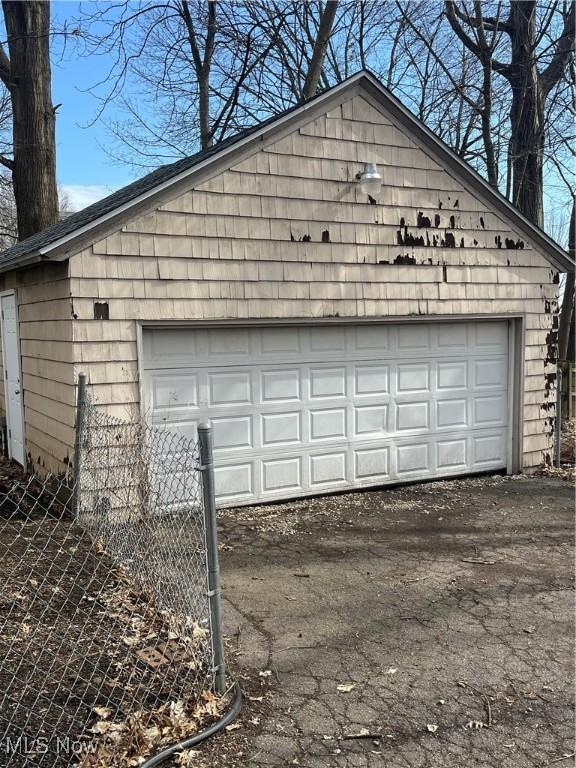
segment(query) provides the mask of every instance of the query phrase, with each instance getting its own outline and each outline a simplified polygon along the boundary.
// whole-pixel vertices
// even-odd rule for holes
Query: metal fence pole
[[[562,419],[562,397],[563,375],[563,371],[561,367],[557,367],[556,406],[555,431],[555,467],[561,467],[561,441]]]
[[[81,454],[81,446],[84,427],[85,417],[86,394],[87,380],[86,374],[80,373],[78,377],[77,399],[75,429],[74,461],[73,466],[73,481],[72,510],[73,514],[77,516],[78,511],[80,484]]]
[[[225,676],[226,676],[222,627],[221,596],[220,574],[215,496],[213,456],[213,437],[211,425],[204,423],[198,426],[201,468],[203,479],[203,491],[208,570],[208,590],[213,650],[214,656],[213,662],[215,675],[214,682],[215,692],[220,695],[224,693],[226,686]]]

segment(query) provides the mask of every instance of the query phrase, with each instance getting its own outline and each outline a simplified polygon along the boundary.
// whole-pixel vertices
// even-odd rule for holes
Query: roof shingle
[[[237,142],[294,110],[295,106],[284,112],[252,127],[243,130],[203,151],[162,166],[135,181],[87,207],[68,216],[57,223],[26,239],[13,245],[0,253],[0,266],[10,262],[17,262],[23,257],[32,254],[110,213],[185,171],[189,170],[202,161],[219,152],[223,149]]]

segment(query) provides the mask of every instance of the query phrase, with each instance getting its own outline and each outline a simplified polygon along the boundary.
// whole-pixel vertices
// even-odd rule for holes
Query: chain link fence
[[[214,513],[211,486],[209,442],[205,436],[202,464],[199,445],[171,432],[114,418],[92,404],[81,380],[74,483],[54,478],[27,478],[6,463],[0,465],[0,555],[3,586],[0,610],[0,765],[17,768],[81,765],[85,768],[107,768],[137,765],[147,756],[193,733],[220,713],[224,700],[224,675],[219,618],[219,588],[214,516],[206,523],[206,511]]]

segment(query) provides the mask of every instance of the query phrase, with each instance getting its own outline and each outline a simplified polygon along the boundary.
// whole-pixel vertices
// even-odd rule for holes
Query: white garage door
[[[508,324],[495,322],[383,324],[187,329],[145,329],[144,334],[145,409],[152,421],[178,430],[195,440],[197,423],[210,419],[214,428],[216,486],[220,505],[253,502],[323,493],[350,487],[363,487],[504,468],[507,462],[508,390]]]

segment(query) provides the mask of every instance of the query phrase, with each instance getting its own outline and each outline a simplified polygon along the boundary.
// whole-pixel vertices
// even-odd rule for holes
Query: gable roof
[[[407,109],[369,71],[363,70],[339,84],[307,101],[231,137],[206,150],[163,166],[108,196],[0,253],[0,273],[46,260],[64,260],[74,253],[74,243],[94,231],[94,240],[98,236],[96,230],[113,220],[116,224],[134,213],[134,208],[157,194],[205,169],[207,165],[223,158],[233,158],[247,143],[261,141],[293,123],[297,126],[306,122],[311,108],[345,99],[348,93],[352,96],[363,91],[371,95],[379,102],[416,138],[437,155],[447,170],[452,171],[463,183],[468,185],[516,228],[527,236],[557,270],[568,273],[574,270],[574,263],[563,249],[542,230],[531,222],[500,193],[496,190]]]

